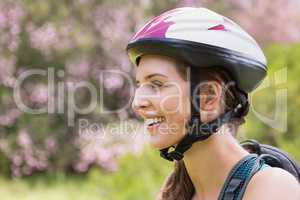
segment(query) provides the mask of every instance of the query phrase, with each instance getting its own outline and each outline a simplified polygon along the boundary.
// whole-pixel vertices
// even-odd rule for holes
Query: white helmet
[[[171,10],[164,13],[153,19],[140,29],[130,41],[127,47],[128,54],[133,63],[138,64],[139,59],[142,55],[149,54],[158,54],[181,59],[181,60],[194,67],[200,67],[219,66],[225,68],[235,80],[239,88],[247,93],[255,89],[266,75],[267,68],[266,65],[266,59],[261,49],[252,37],[247,33],[238,25],[229,19],[205,8],[199,8],[185,7]]]

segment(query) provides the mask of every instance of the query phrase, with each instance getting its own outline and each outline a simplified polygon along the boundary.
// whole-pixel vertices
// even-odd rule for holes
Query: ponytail
[[[175,161],[174,170],[167,178],[158,196],[157,200],[175,200],[173,199],[180,200],[191,200],[195,192],[195,189],[191,180],[188,174],[184,163],[183,160],[179,160],[181,161]]]

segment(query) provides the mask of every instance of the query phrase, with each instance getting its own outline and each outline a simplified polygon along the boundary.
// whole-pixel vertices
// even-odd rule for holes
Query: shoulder
[[[282,199],[296,200],[300,199],[300,185],[294,176],[282,169],[278,168],[273,168],[269,167],[260,171],[254,175],[249,184],[245,192],[244,200],[261,199],[283,200]]]

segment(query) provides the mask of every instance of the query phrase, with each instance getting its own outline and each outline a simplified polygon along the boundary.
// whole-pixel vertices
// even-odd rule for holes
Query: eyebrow
[[[152,74],[151,74],[145,77],[145,80],[149,79],[155,76],[161,76],[167,78],[167,76],[162,74],[156,73]],[[136,83],[139,83],[139,81],[136,81]]]

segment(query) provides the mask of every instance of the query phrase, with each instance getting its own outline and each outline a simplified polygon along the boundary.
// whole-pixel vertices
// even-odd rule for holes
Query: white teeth
[[[163,117],[154,117],[156,118],[146,119],[145,122],[147,126],[148,126],[154,123],[159,123],[163,121],[164,121],[165,118]]]

